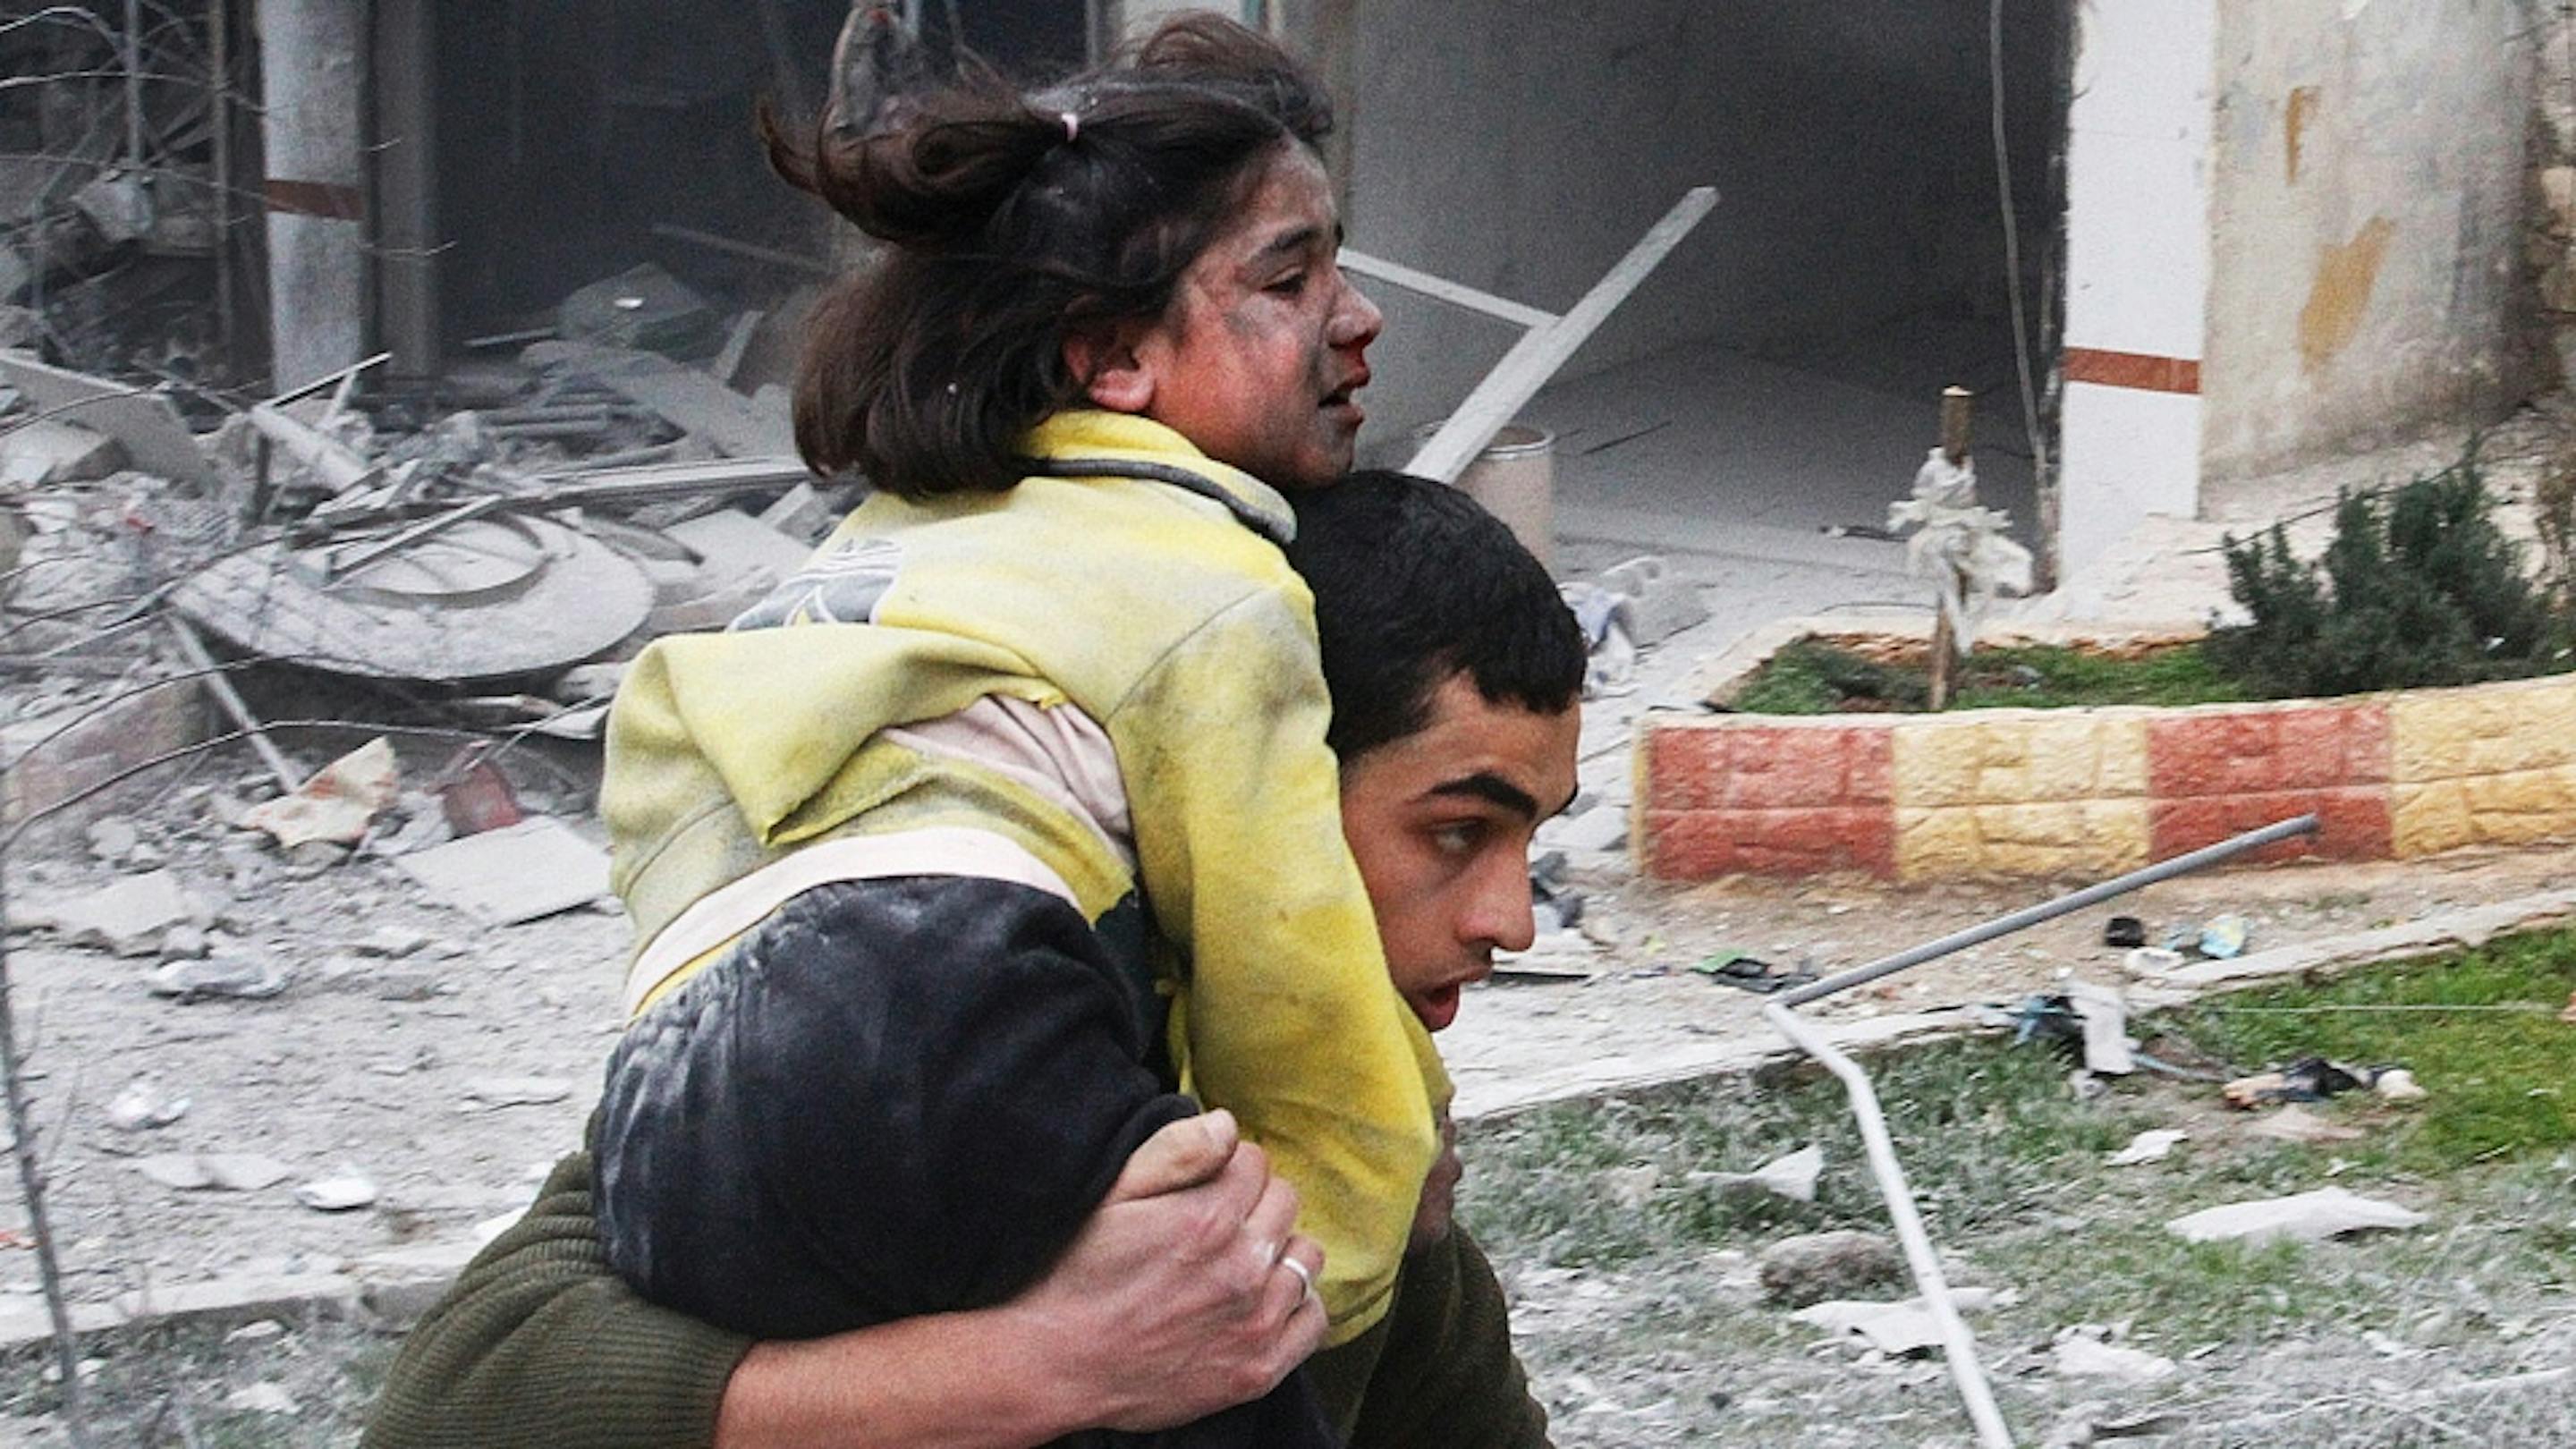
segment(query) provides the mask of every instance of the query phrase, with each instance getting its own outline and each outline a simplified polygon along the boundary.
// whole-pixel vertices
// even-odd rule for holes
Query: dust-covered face
[[[1338,267],[1339,223],[1326,173],[1312,151],[1290,142],[1272,153],[1236,217],[1184,271],[1166,314],[1132,342],[1134,361],[1151,394],[1134,410],[1176,429],[1205,453],[1284,490],[1325,486],[1348,472],[1364,414],[1352,396],[1370,380],[1365,353],[1384,321],[1376,307],[1348,283]]]

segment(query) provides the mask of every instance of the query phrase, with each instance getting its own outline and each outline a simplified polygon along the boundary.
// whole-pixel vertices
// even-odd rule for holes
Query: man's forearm
[[[903,1320],[817,1340],[759,1343],[746,1355],[727,1381],[712,1449],[1031,1449],[1098,1421],[1004,1308]]]

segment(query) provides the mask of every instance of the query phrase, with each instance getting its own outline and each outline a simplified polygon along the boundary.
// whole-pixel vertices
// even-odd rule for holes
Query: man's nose
[[[1469,906],[1466,935],[1470,945],[1515,952],[1528,950],[1535,940],[1535,926],[1529,878],[1525,858],[1504,853],[1479,878]]]

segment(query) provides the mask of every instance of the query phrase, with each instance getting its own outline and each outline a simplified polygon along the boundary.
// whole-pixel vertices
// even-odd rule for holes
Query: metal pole
[[[1909,1269],[1942,1338],[1945,1360],[1982,1445],[1990,1449],[2011,1449],[2012,1441],[1976,1353],[1973,1334],[1957,1311],[1897,1159],[1875,1093],[1862,1070],[1781,1002],[1765,1006],[1765,1017],[1795,1045],[1807,1052],[1845,1084],[1873,1174],[1880,1186]]]
[[[1808,985],[1788,990],[1776,998],[1779,1004],[1792,1007],[1825,997],[2154,883],[2191,872],[2255,848],[2299,835],[2312,834],[2320,827],[2317,815],[2308,814],[2267,826],[1975,926]]]
[[[1794,1012],[1794,1007],[2062,915],[2134,889],[2189,872],[2261,846],[2318,830],[2318,816],[2309,814],[2276,823],[1941,938],[1780,995],[1764,1008],[1764,1017],[1794,1045],[1818,1061],[1844,1083],[1872,1170],[1919,1292],[1943,1340],[1946,1362],[1984,1449],[2011,1449],[2012,1443],[1975,1350],[1973,1334],[1957,1312],[1888,1133],[1881,1107],[1864,1071]]]

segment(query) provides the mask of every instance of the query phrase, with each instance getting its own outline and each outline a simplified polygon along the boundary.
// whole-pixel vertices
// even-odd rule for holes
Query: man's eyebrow
[[[1468,797],[1483,800],[1531,819],[1539,819],[1540,811],[1534,797],[1495,773],[1484,771],[1443,782],[1425,793],[1432,797]]]

